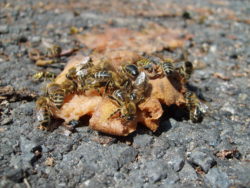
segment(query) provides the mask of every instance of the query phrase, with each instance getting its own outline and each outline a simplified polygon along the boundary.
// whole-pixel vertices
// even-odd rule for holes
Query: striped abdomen
[[[94,75],[94,78],[99,81],[104,82],[108,81],[112,78],[112,74],[110,72],[106,71],[98,71],[100,72],[96,72]]]
[[[57,108],[61,108],[61,107],[63,104],[65,96],[64,90],[61,89],[57,91],[48,97],[50,98],[50,99],[54,104]]]
[[[39,108],[37,112],[37,119],[40,125],[46,127],[48,127],[50,125],[51,121],[51,115],[47,107],[44,106],[44,107]]]
[[[163,70],[167,76],[173,73],[174,69],[173,65],[172,64],[168,62],[164,62],[163,64],[162,62],[162,66]]]

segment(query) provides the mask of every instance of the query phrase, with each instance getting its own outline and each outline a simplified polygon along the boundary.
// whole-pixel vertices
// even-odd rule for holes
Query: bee
[[[208,108],[207,105],[204,104],[200,102],[200,101],[196,95],[195,93],[189,91],[185,93],[184,96],[186,100],[187,108],[189,111],[189,117],[193,123],[198,123],[202,121],[205,114]]]
[[[99,82],[108,82],[112,77],[112,73],[109,71],[98,71],[100,72],[96,72],[94,75],[94,78]]]
[[[76,73],[76,67],[73,67],[69,69],[66,75],[66,78],[72,81],[76,81],[77,79],[77,74],[76,76],[77,71]]]
[[[185,62],[185,63],[180,66],[174,69],[186,80],[186,81],[190,79],[191,75],[193,72],[193,66],[192,62],[188,61]]]
[[[95,73],[86,78],[85,82],[83,83],[86,84],[82,87],[84,87],[84,90],[91,89],[97,89],[100,94],[99,88],[104,86],[106,87],[105,90],[111,82],[112,82],[114,73],[111,71],[102,70],[102,71],[95,72]]]
[[[131,91],[132,89],[132,82],[136,79],[139,74],[139,71],[136,65],[132,64],[128,64],[120,67],[120,69],[119,76],[118,74],[115,78],[116,83],[115,84],[117,88],[126,88],[127,91]]]
[[[121,69],[123,74],[130,79],[135,80],[138,75],[139,75],[139,71],[136,65],[132,64],[127,64],[129,65],[122,66],[122,67]]]
[[[137,66],[139,67],[140,71],[145,71],[149,77],[150,78],[156,78],[162,75],[163,74],[162,67],[160,63],[161,62],[152,61],[149,59],[145,59],[147,58],[143,59],[142,59],[136,62]]]
[[[41,59],[41,52],[37,49],[31,48],[33,49],[29,50],[28,55],[30,59],[36,61],[40,59]]]
[[[61,107],[63,104],[65,96],[65,91],[61,86],[61,85],[54,82],[47,84],[46,91],[46,92],[49,98],[58,109],[61,108]]]
[[[52,46],[48,46],[48,48],[46,50],[46,57],[52,58],[56,58],[60,57],[62,50],[60,46],[56,45],[50,45]]]
[[[77,64],[77,71],[82,70],[80,69],[85,69],[93,67],[93,64],[92,59],[88,56],[84,57],[83,59],[79,64],[78,66]]]
[[[113,92],[112,96],[107,96],[117,103],[119,107],[119,108],[111,114],[109,118],[113,117],[115,114],[120,113],[120,117],[124,120],[126,121],[130,121],[134,119],[136,114],[137,110],[136,104],[132,101],[129,101],[129,98],[127,97],[127,93],[119,89],[118,89]]]
[[[172,59],[165,59],[163,63],[161,63],[162,68],[166,76],[168,76],[172,74],[174,72],[173,61]]]
[[[50,110],[50,102],[48,98],[46,97],[39,97],[37,101],[36,102],[37,119],[40,125],[39,127],[41,127],[43,129],[48,129],[49,125],[50,127],[51,121],[51,114],[52,114]]]
[[[148,82],[148,78],[145,72],[140,72],[140,73],[136,79],[133,85],[133,89],[134,88],[130,95],[130,99],[135,102],[138,103],[144,100],[145,95],[149,87]]]
[[[84,57],[82,61],[79,65],[76,66],[76,71],[75,69],[76,73],[75,73],[77,77],[77,79],[78,81],[83,82],[86,78],[88,75],[92,73],[92,70],[91,70],[94,66],[90,57],[88,56],[86,57]]]
[[[123,91],[119,89],[115,90],[112,94],[112,96],[107,96],[117,102],[120,106],[124,103],[126,102],[126,93]]]
[[[32,77],[34,81],[39,81],[43,79],[44,80],[48,80],[53,81],[55,79],[56,75],[55,73],[45,71],[41,71],[36,73],[32,76]]]
[[[71,94],[77,91],[77,84],[73,81],[66,79],[65,81],[61,83],[61,87],[64,91],[65,95]]]

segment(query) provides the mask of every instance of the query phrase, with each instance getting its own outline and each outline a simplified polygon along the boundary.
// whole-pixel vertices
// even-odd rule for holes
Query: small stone
[[[13,122],[13,121],[12,117],[7,117],[3,119],[0,123],[2,125],[7,125]]]
[[[122,152],[118,158],[117,160],[118,160],[119,167],[121,167],[126,164],[127,164],[132,161],[135,160],[136,156],[138,155],[138,151],[135,149],[131,147],[129,147],[129,148]]]
[[[239,96],[239,100],[244,101],[248,98],[248,95],[244,93],[240,93]]]
[[[209,188],[210,186],[216,188],[218,187],[223,188],[227,188],[229,185],[229,179],[226,173],[223,172],[217,168],[214,168],[210,170],[205,176],[205,182],[210,185]]]
[[[21,138],[20,136],[20,146],[22,154],[22,158],[23,164],[25,168],[29,168],[31,164],[32,165],[41,157],[42,153],[42,147],[22,136]]]
[[[22,43],[24,43],[28,41],[27,37],[22,35],[17,38],[17,42]]]
[[[134,138],[134,142],[133,142],[136,148],[137,147],[145,147],[149,145],[152,141],[152,136],[145,134],[143,135],[138,135]]]
[[[14,170],[10,170],[6,176],[8,179],[14,182],[18,183],[22,182],[22,181],[24,177],[24,173],[22,169],[12,169]]]
[[[159,160],[155,160],[157,161],[152,161],[147,164],[146,165],[147,168],[146,169],[147,176],[149,180],[149,182],[154,183],[162,180],[163,179],[167,178],[168,168],[169,168],[165,161]]]
[[[226,102],[221,109],[223,111],[231,113],[232,115],[235,114],[235,108],[234,110],[233,105],[228,102]]]
[[[217,46],[215,45],[211,45],[209,50],[211,51],[209,52],[216,53],[217,51]]]
[[[29,39],[33,46],[34,44],[34,46],[40,44],[41,40],[41,37],[39,36],[34,36]]]
[[[181,179],[185,182],[186,181],[194,181],[198,179],[197,175],[195,171],[191,165],[187,163],[185,163],[184,167],[182,169],[179,173],[180,179]]]
[[[171,159],[168,163],[169,164],[170,164],[175,172],[177,172],[181,170],[183,168],[184,164],[184,158],[181,156],[177,154],[176,156]]]
[[[8,25],[0,25],[0,34],[7,34],[9,32],[9,28]]]
[[[190,156],[190,161],[196,165],[200,166],[204,172],[208,172],[209,169],[215,164],[215,160],[208,154],[200,151],[193,151]]]
[[[28,103],[21,104],[20,107],[23,114],[27,116],[32,116],[34,111],[34,102],[26,102]]]
[[[169,168],[168,167],[167,178],[164,180],[163,181],[167,188],[167,185],[172,185],[179,181],[180,179],[178,175],[173,169]]]

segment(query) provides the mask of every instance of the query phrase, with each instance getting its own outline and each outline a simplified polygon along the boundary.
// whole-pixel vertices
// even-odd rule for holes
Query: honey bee
[[[84,57],[82,61],[79,65],[76,66],[76,74],[78,81],[84,81],[85,78],[90,74],[91,74],[92,71],[89,70],[92,69],[94,66],[90,57],[88,56],[86,57]]]
[[[78,71],[82,69],[85,69],[93,67],[93,63],[91,58],[88,56],[86,57],[82,58],[84,59],[78,64],[80,65],[77,65],[77,69],[76,67],[77,71]]]
[[[40,125],[38,126],[42,129],[48,129],[49,125],[50,127],[51,121],[51,114],[52,114],[50,110],[50,102],[48,98],[46,97],[39,97],[37,101],[36,102],[37,119]]]
[[[133,85],[133,89],[134,88],[130,95],[130,99],[135,102],[138,103],[144,100],[144,98],[149,86],[148,84],[148,80],[147,76],[145,72],[140,72],[140,73],[136,79]]]
[[[66,78],[72,81],[76,81],[77,80],[76,69],[77,68],[73,67],[69,69],[66,75]]]
[[[85,82],[83,83],[86,84],[82,87],[84,87],[84,90],[91,89],[97,89],[97,90],[100,94],[99,87],[100,87],[106,86],[105,91],[108,86],[107,85],[112,82],[114,73],[111,71],[102,70],[102,71],[95,72],[95,73],[86,78]]]
[[[42,71],[35,73],[32,77],[34,81],[47,80],[53,81],[55,79],[56,75],[55,73],[45,71]]]
[[[136,114],[137,110],[136,104],[132,101],[129,101],[129,98],[127,97],[127,93],[119,89],[118,89],[113,92],[112,96],[107,96],[117,103],[119,107],[119,108],[110,115],[110,118],[114,116],[115,114],[120,113],[120,118],[121,118],[126,121],[130,121],[134,119]]]
[[[156,78],[162,75],[163,74],[162,67],[160,63],[161,62],[152,61],[149,59],[145,59],[147,58],[143,59],[142,59],[136,62],[137,66],[139,67],[140,71],[145,71],[147,74],[149,78]]]
[[[138,75],[139,75],[139,71],[136,65],[132,64],[127,64],[129,65],[122,66],[121,70],[122,70],[123,75],[124,75],[129,78],[133,80],[135,80]]]
[[[188,61],[185,62],[185,63],[180,66],[174,69],[186,80],[186,81],[190,79],[191,75],[193,72],[193,66],[192,62]]]
[[[65,81],[61,83],[61,87],[64,91],[65,95],[71,94],[77,91],[77,84],[73,81],[66,79]]]
[[[205,104],[200,102],[200,101],[196,95],[195,93],[189,91],[185,93],[184,96],[186,100],[187,108],[189,111],[189,117],[193,123],[198,123],[202,121],[205,114],[208,108]]]
[[[47,84],[46,91],[47,94],[49,98],[58,109],[61,108],[61,107],[63,104],[65,96],[65,90],[61,87],[62,86],[54,82],[51,83]]]
[[[62,51],[61,47],[57,45],[53,45],[49,46],[46,50],[46,57],[52,58],[56,58],[60,57],[60,55]]]
[[[127,91],[131,91],[132,89],[132,82],[136,79],[139,74],[139,71],[136,65],[132,64],[128,64],[120,67],[120,71],[118,75],[115,77],[114,75],[114,80],[116,81],[114,85],[118,88],[126,88]]]

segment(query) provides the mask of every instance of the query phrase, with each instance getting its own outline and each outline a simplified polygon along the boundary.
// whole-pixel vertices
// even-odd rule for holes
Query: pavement
[[[152,1],[102,1],[98,0],[88,1],[67,1],[9,0],[0,2],[0,84],[1,88],[0,113],[0,187],[95,187],[133,187],[137,188],[172,187],[209,187],[236,188],[250,187],[250,96],[250,1],[214,0],[192,0],[164,1],[160,0]],[[81,32],[88,32],[95,28],[101,28],[103,24],[115,27],[126,27],[132,29],[139,29],[149,22],[153,22],[169,28],[184,30],[193,35],[193,39],[187,42],[186,47],[191,51],[191,57],[197,68],[191,78],[189,84],[190,89],[194,90],[206,103],[210,107],[202,123],[195,124],[188,120],[178,121],[173,118],[168,119],[162,122],[159,130],[155,133],[142,127],[127,137],[119,137],[106,135],[92,130],[87,126],[77,127],[75,132],[68,132],[64,127],[60,127],[51,132],[38,130],[35,109],[35,98],[42,93],[43,82],[32,82],[32,75],[39,70],[46,70],[58,73],[62,70],[70,57],[61,57],[60,62],[46,67],[37,67],[28,55],[30,48],[38,46],[45,40],[59,44],[65,49],[74,47],[75,39],[69,31],[71,27],[81,28]],[[163,50],[159,53],[176,55],[178,51]],[[89,52],[83,50],[83,54]]]

